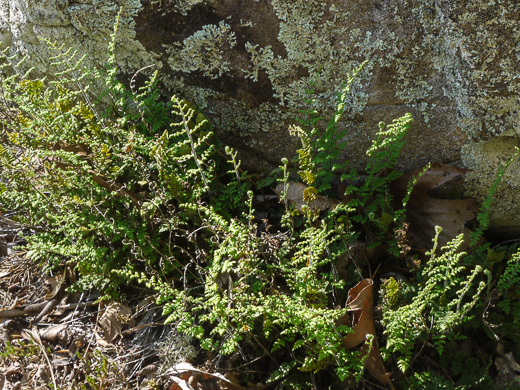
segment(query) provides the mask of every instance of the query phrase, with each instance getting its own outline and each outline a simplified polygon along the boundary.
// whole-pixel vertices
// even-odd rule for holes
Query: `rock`
[[[466,193],[482,202],[494,178],[497,166],[509,156],[520,135],[520,79],[518,75],[520,52],[520,16],[516,2],[505,0],[438,0],[434,1],[380,0],[151,0],[147,1],[131,0],[0,0],[0,39],[15,52],[29,55],[29,63],[44,75],[48,70],[49,49],[36,38],[41,36],[72,46],[87,54],[91,65],[105,67],[108,42],[120,4],[124,6],[116,47],[121,73],[130,76],[143,67],[154,63],[159,68],[166,92],[180,94],[198,105],[213,122],[220,139],[241,151],[244,164],[250,168],[269,170],[280,163],[280,158],[293,156],[299,143],[286,131],[308,106],[306,89],[315,88],[312,105],[327,118],[333,113],[335,94],[351,72],[364,61],[368,62],[354,84],[343,126],[350,127],[349,144],[342,155],[361,168],[366,161],[366,151],[381,119],[386,122],[411,110],[415,119],[399,168],[409,172],[431,161],[456,164],[473,169],[466,181]],[[493,207],[492,227],[520,233],[520,193],[516,191],[519,175],[518,163],[513,163]]]

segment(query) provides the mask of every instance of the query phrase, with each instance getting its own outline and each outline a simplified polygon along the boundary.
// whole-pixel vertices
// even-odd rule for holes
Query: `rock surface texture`
[[[117,56],[121,72],[130,76],[143,67],[154,63],[159,70],[167,92],[180,94],[198,105],[213,122],[221,139],[240,150],[248,165],[266,169],[279,164],[281,157],[294,155],[298,143],[286,129],[311,104],[326,117],[332,114],[337,92],[350,73],[364,61],[369,60],[354,83],[343,125],[350,128],[350,142],[343,156],[362,166],[379,121],[389,121],[410,111],[415,119],[399,168],[409,171],[431,161],[456,164],[472,169],[465,178],[465,194],[483,200],[499,166],[520,142],[520,5],[514,0],[118,0],[0,0],[0,40],[13,51],[29,56],[29,63],[42,73],[47,72],[49,53],[39,36],[72,46],[87,54],[91,65],[104,67],[112,26],[121,5],[123,10],[117,41]],[[520,171],[516,162],[510,168],[494,200],[492,227],[513,233],[520,231]],[[310,86],[315,90],[313,103],[306,103]]]

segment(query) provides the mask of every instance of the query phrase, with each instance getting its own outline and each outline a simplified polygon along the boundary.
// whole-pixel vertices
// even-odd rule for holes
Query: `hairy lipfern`
[[[24,210],[18,218],[27,227],[40,233],[26,237],[30,257],[52,268],[68,264],[74,266],[81,276],[76,288],[95,288],[115,294],[122,279],[113,272],[125,265],[138,269],[145,267],[163,277],[169,274],[183,275],[182,266],[175,257],[183,251],[175,241],[192,218],[192,214],[179,215],[175,213],[181,202],[196,202],[209,197],[213,170],[211,132],[208,124],[187,102],[174,96],[170,104],[159,99],[156,74],[135,93],[126,89],[116,78],[117,70],[112,43],[109,52],[109,70],[82,72],[86,77],[77,76],[85,57],[77,59],[76,52],[46,41],[55,54],[50,63],[57,71],[54,79],[31,77],[31,71],[24,73],[18,68],[19,62],[5,55],[2,68],[7,76],[1,80],[5,101],[11,102],[5,109],[9,116],[16,116],[17,121],[7,120],[1,137],[6,143],[0,157],[5,190],[0,195],[1,205],[12,210]],[[107,92],[94,103],[88,86],[103,83]],[[100,101],[109,97],[111,110],[99,115],[96,108]],[[11,150],[17,150],[14,164]]]
[[[366,63],[365,61],[351,74],[347,75],[347,80],[337,95],[337,102],[334,114],[323,131],[317,125],[323,118],[313,110],[304,111],[308,118],[300,121],[303,127],[293,126],[290,130],[291,134],[299,137],[302,143],[302,148],[298,150],[299,164],[299,174],[307,185],[316,187],[318,192],[324,192],[330,189],[335,175],[345,172],[348,166],[348,160],[341,161],[341,154],[347,143],[344,138],[348,132],[348,126],[340,130],[339,125],[342,117],[348,107],[346,105],[353,83],[355,79]],[[307,92],[312,96],[314,89]],[[308,102],[313,103],[312,97]]]
[[[360,176],[342,159],[348,127],[341,127],[356,70],[339,92],[333,116],[326,125],[317,111],[307,111],[307,119],[289,130],[302,141],[297,157],[299,178],[306,184],[302,201],[334,193],[330,187],[343,180],[348,186],[344,197],[318,212],[305,205],[295,210],[290,189],[290,163],[282,158],[280,206],[266,193],[253,192],[255,181],[243,172],[235,150],[220,147],[205,116],[195,106],[178,95],[165,100],[160,93],[158,71],[138,83],[149,67],[138,70],[127,87],[119,81],[115,50],[116,23],[108,48],[107,69],[89,70],[75,51],[44,39],[53,54],[50,64],[54,77],[38,77],[34,70],[23,71],[21,59],[1,54],[2,127],[0,131],[0,208],[14,211],[16,219],[24,228],[28,256],[50,268],[74,268],[79,278],[72,290],[96,288],[112,298],[137,282],[156,293],[158,304],[163,305],[165,319],[197,346],[200,360],[218,362],[242,359],[241,367],[250,366],[254,381],[277,380],[286,388],[317,388],[321,374],[330,387],[345,388],[344,379],[359,380],[374,355],[362,353],[384,343],[380,334],[368,335],[361,351],[343,347],[345,334],[357,330],[344,326],[348,291],[371,264],[383,266],[369,275],[394,275],[383,284],[381,312],[387,343],[380,351],[395,355],[400,369],[406,372],[424,349],[434,347],[443,359],[463,335],[463,326],[474,325],[486,316],[500,326],[487,328],[497,338],[517,339],[520,316],[518,305],[520,270],[518,249],[503,251],[486,243],[469,254],[463,253],[461,235],[438,251],[438,228],[429,262],[416,272],[402,267],[419,262],[399,252],[394,232],[403,230],[406,208],[417,178],[409,183],[404,199],[392,199],[391,184],[399,175],[395,168],[412,121],[410,113],[385,126],[382,122],[367,153],[367,164]],[[484,203],[475,237],[480,239],[489,222],[490,197]],[[432,376],[429,371],[409,373],[410,382],[426,389]],[[488,290],[486,315],[475,315],[486,286]],[[441,378],[435,383],[442,388],[451,384]],[[364,249],[378,246],[382,256]],[[505,167],[489,192],[495,192]],[[491,303],[493,293],[502,298],[499,303]],[[266,183],[277,181],[274,174]]]
[[[405,287],[400,284],[396,285],[395,280],[391,279],[383,288],[384,293],[383,300],[384,304],[382,321],[385,326],[385,333],[388,337],[386,346],[389,351],[397,354],[397,362],[400,369],[404,372],[409,368],[416,343],[420,338],[426,343],[429,339],[441,354],[447,341],[462,336],[455,330],[472,318],[471,310],[477,305],[482,292],[489,284],[489,272],[478,265],[471,268],[463,265],[462,260],[467,254],[460,250],[463,240],[463,234],[457,237],[441,249],[441,255],[437,254],[437,241],[441,228],[437,227],[433,248],[429,253],[430,257],[428,264],[421,269],[418,276],[420,283],[407,304],[403,304],[399,297],[406,294]]]

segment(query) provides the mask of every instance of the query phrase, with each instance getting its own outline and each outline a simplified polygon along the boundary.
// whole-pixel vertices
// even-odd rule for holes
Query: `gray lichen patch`
[[[316,93],[313,97],[317,109],[327,110],[334,105],[335,93],[348,76],[364,59],[355,58],[350,55],[350,49],[343,38],[348,36],[346,27],[334,22],[336,9],[321,1],[300,1],[296,2],[276,1],[270,1],[279,21],[279,30],[277,39],[285,49],[283,54],[275,54],[271,46],[263,46],[247,42],[245,48],[250,56],[251,69],[243,69],[247,76],[256,79],[259,72],[265,72],[273,87],[274,95],[279,101],[281,106],[288,107],[294,110],[303,108],[305,100],[309,98],[306,92],[315,81],[314,87]],[[356,99],[359,106],[350,103],[351,111],[360,111],[365,104]],[[346,16],[339,13],[340,17]]]
[[[265,160],[278,165],[281,157],[293,156],[299,142],[288,134],[287,128],[303,115],[301,110],[312,110],[328,119],[333,115],[337,92],[359,64],[368,60],[361,74],[354,81],[341,127],[349,127],[349,145],[341,155],[363,166],[366,158],[364,152],[375,135],[379,120],[389,121],[412,110],[415,120],[408,137],[399,169],[414,170],[429,161],[463,162],[480,173],[469,178],[482,187],[495,176],[486,166],[486,155],[481,153],[477,142],[489,140],[506,131],[520,137],[520,63],[520,15],[517,2],[509,0],[321,0],[79,0],[72,2],[64,0],[0,0],[0,39],[12,46],[12,52],[30,55],[32,63],[42,74],[47,71],[49,52],[38,39],[38,35],[56,39],[88,56],[87,65],[106,66],[107,48],[115,18],[120,6],[124,7],[116,42],[116,57],[121,71],[130,77],[140,68],[154,63],[160,70],[166,93],[176,93],[196,103],[215,125],[216,132],[223,140],[245,151],[244,157],[257,167]]]
[[[167,61],[172,70],[188,73],[195,71],[201,71],[204,76],[210,77],[215,79],[230,71],[230,60],[227,58],[231,49],[236,45],[236,40],[235,35],[228,24],[222,21],[217,25],[206,25],[180,43],[175,44],[169,51],[170,55]]]
[[[409,142],[414,145],[426,145],[441,133],[427,130],[439,123],[431,118],[448,111],[457,113],[461,122],[442,130],[447,138],[452,137],[457,127],[472,135],[481,124],[475,117],[469,101],[470,92],[463,89],[457,90],[458,108],[450,91],[454,84],[450,81],[446,86],[445,76],[446,58],[451,59],[451,52],[446,52],[441,29],[432,27],[438,24],[439,15],[424,2],[416,3],[413,8],[405,2],[387,1],[383,2],[311,1],[288,2],[279,0],[265,2],[260,13],[268,14],[270,6],[278,24],[276,37],[266,40],[265,20],[241,11],[238,16],[234,11],[234,1],[219,3],[208,2],[205,6],[208,10],[214,6],[215,12],[222,18],[220,34],[209,33],[207,26],[213,26],[213,32],[217,25],[204,25],[167,49],[170,68],[179,74],[198,73],[216,80],[235,81],[239,90],[249,83],[259,83],[262,77],[267,78],[279,107],[274,106],[279,113],[292,113],[292,121],[302,109],[314,109],[326,116],[331,116],[338,89],[362,61],[369,59],[362,76],[355,80],[349,99],[346,116],[352,128],[364,128],[369,139],[378,127],[357,126],[366,107],[379,104],[405,104],[419,116],[414,129],[415,137],[428,137],[419,142],[412,136]],[[419,159],[414,157],[407,161],[417,161],[441,156],[449,160],[457,160],[458,152],[448,145],[447,153],[439,148],[450,141],[442,142]],[[237,114],[221,122],[223,129],[244,127]],[[290,120],[276,123],[268,119],[277,132],[285,132]],[[232,97],[240,99],[251,93],[245,91]],[[391,70],[383,80],[380,76],[384,68]],[[256,140],[249,137],[244,141],[252,147]],[[252,131],[260,126],[248,123],[246,127]],[[262,32],[261,37],[255,37],[254,31]],[[379,91],[372,88],[376,79]],[[212,105],[198,100],[203,107]],[[252,2],[241,8],[254,7]],[[236,39],[227,39],[233,32]],[[190,21],[191,13],[187,13],[186,20]],[[262,112],[259,107],[252,112]],[[259,121],[260,115],[251,121]],[[312,96],[307,92],[314,89]]]
[[[520,82],[517,76],[519,64],[520,16],[516,2],[499,0],[493,1],[460,1],[431,4],[419,1],[412,10],[423,29],[423,36],[418,46],[424,53],[430,53],[430,60],[435,70],[442,72],[446,80],[443,90],[444,95],[457,103],[459,124],[474,140],[486,139],[500,133],[513,125],[518,104],[511,99],[520,90]]]
[[[107,59],[107,52],[116,17],[123,6],[116,39],[116,55],[120,70],[127,73],[134,72],[144,66],[157,62],[152,53],[148,53],[140,43],[135,40],[135,20],[141,8],[140,0],[124,0],[118,3],[101,0],[83,0],[71,3],[63,0],[51,1],[41,1],[29,0],[17,2],[0,0],[0,17],[10,28],[9,34],[2,34],[8,38],[7,42],[11,47],[11,53],[30,56],[32,60],[27,62],[27,67],[34,66],[41,75],[51,71],[49,58],[56,55],[40,37],[78,50],[78,58],[86,54],[85,67],[105,67]]]
[[[27,14],[28,21],[36,25],[55,26],[66,26],[71,24],[71,18],[68,12],[67,13],[68,0],[27,0],[27,7],[32,11]]]
[[[115,2],[107,2],[103,0],[90,0],[70,5],[68,12],[71,16],[72,24],[79,35],[75,37],[78,42],[84,42],[80,46],[90,55],[96,58],[95,63],[103,62],[99,56],[104,56],[106,61],[106,49],[102,50],[103,46],[107,48],[114,28],[115,19],[121,8],[122,9],[116,37],[116,55],[121,71],[128,73],[134,72],[144,66],[155,63],[153,54],[147,53],[143,46],[135,39],[135,20],[141,8],[141,0],[124,0],[119,4]]]

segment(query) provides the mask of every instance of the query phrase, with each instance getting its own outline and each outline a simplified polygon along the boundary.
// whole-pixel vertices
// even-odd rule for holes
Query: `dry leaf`
[[[146,366],[139,371],[137,372],[137,376],[142,377],[149,375],[156,372],[157,370],[157,364],[150,364]]]
[[[296,182],[288,182],[287,185],[286,198],[290,205],[294,206],[297,210],[302,211],[302,206],[307,206],[312,209],[321,211],[329,209],[339,203],[339,202],[325,197],[321,195],[313,195],[314,200],[308,202],[303,199],[307,198],[307,193],[311,187],[308,187],[302,183]],[[284,192],[285,184],[281,183],[276,186],[275,191],[279,197]]]
[[[361,281],[349,291],[346,305],[353,315],[351,327],[352,326],[353,332],[346,335],[343,341],[343,345],[347,348],[352,348],[362,343],[361,352],[365,355],[369,351],[365,364],[365,366],[369,372],[380,384],[387,385],[393,388],[389,373],[386,370],[379,351],[374,322],[373,301],[373,280],[368,278]],[[372,345],[369,352],[370,344],[367,341],[367,335],[373,335]]]
[[[435,226],[441,226],[443,230],[439,237],[439,245],[443,245],[461,233],[470,233],[465,227],[465,223],[475,218],[478,210],[474,199],[462,199],[458,200],[433,198],[429,195],[430,191],[450,181],[468,171],[458,167],[433,163],[430,168],[420,177],[411,194],[407,207],[407,220],[410,224],[407,236],[412,245],[418,249],[429,249],[432,245],[432,240],[435,235]],[[402,176],[392,183],[392,191],[397,201],[405,196],[408,183],[413,177],[417,177],[423,169],[419,169]]]
[[[352,325],[353,332],[346,335],[343,341],[343,345],[347,348],[355,347],[365,341],[367,334],[375,335],[375,330],[373,312],[373,281],[370,279],[363,279],[354,287],[349,290],[347,302],[347,306],[352,313],[353,314]]]
[[[516,384],[518,385],[520,382],[520,364],[516,362],[512,352],[504,353],[504,348],[503,344],[499,343],[497,347],[497,351],[500,355],[495,358],[495,365],[497,369],[498,373],[497,378],[497,384],[498,388],[503,389],[510,388]]]
[[[176,365],[169,370],[172,374],[178,375],[178,377],[171,377],[175,382],[170,389],[171,390],[199,389],[202,390],[244,390],[242,387],[234,384],[223,375],[219,373],[208,373],[196,368],[189,363],[185,362]]]
[[[41,339],[55,343],[59,342],[66,346],[70,340],[70,335],[66,325],[60,324],[62,325],[55,325],[45,329],[40,332]]]
[[[121,331],[124,324],[132,325],[131,320],[132,311],[131,308],[118,302],[111,302],[106,307],[100,318],[99,323],[100,326],[103,331],[105,339],[108,343],[112,343],[114,339],[121,335]]]
[[[192,388],[186,381],[176,377],[172,377],[172,379],[174,382],[169,389],[170,390],[193,390],[193,386]]]
[[[62,272],[52,277],[46,278],[46,283],[47,283],[51,286],[51,290],[45,295],[45,300],[49,300],[53,298],[59,293],[62,288],[64,282],[65,282],[67,275],[67,268],[64,268]]]

